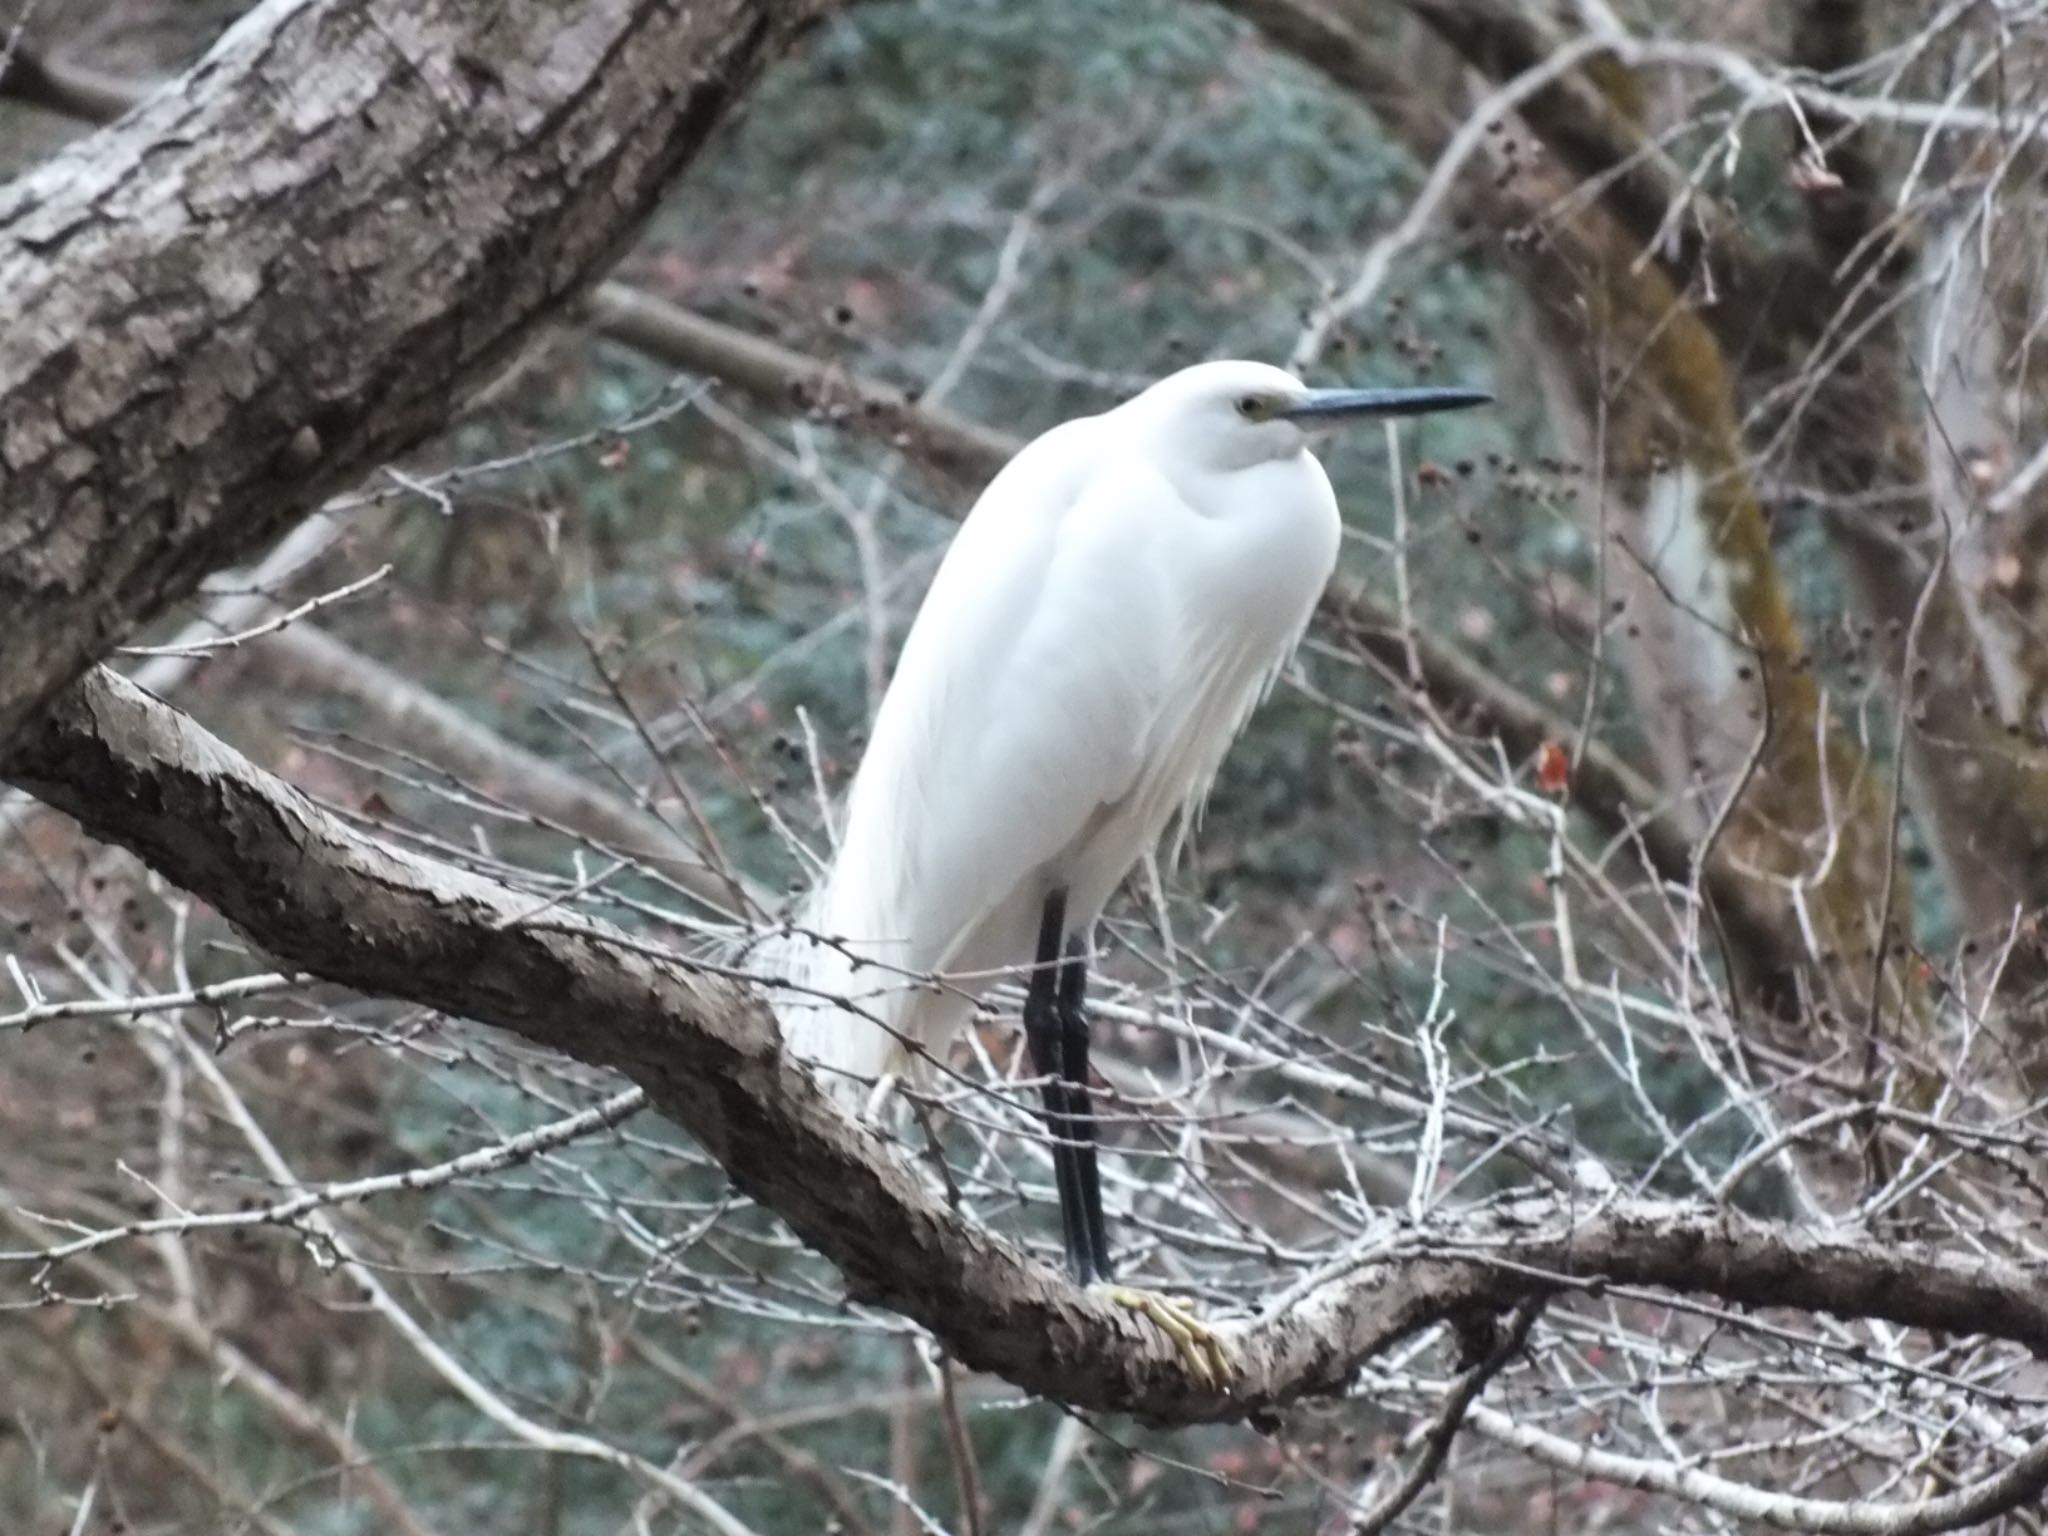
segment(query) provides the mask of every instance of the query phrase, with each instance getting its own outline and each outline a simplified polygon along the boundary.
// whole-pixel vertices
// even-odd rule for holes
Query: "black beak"
[[[1274,413],[1280,418],[1307,423],[1330,421],[1348,417],[1401,417],[1468,408],[1491,403],[1495,397],[1485,391],[1453,388],[1359,388],[1312,390],[1297,402]]]

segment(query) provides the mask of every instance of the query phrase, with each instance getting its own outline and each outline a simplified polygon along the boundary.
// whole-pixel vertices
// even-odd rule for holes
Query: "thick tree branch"
[[[481,877],[392,848],[353,830],[132,684],[99,671],[61,700],[5,761],[6,775],[203,898],[288,964],[371,994],[397,997],[500,1027],[638,1082],[658,1109],[695,1136],[743,1188],[842,1269],[853,1297],[915,1319],[966,1363],[1073,1405],[1175,1422],[1235,1417],[1342,1390],[1363,1361],[1422,1327],[1595,1283],[1667,1288],[1739,1305],[1814,1310],[2003,1339],[2048,1353],[2048,1288],[2034,1269],[2002,1259],[1951,1254],[1849,1231],[1809,1231],[1696,1207],[1629,1199],[1519,1198],[1451,1211],[1420,1226],[1390,1225],[1260,1318],[1224,1330],[1239,1371],[1230,1396],[1207,1387],[1159,1339],[951,1208],[912,1172],[895,1146],[845,1117],[782,1052],[763,1000],[740,982]]]
[[[608,0],[572,7],[448,0],[345,4],[272,0],[240,21],[196,68],[110,125],[0,188],[0,286],[17,321],[0,329],[0,607],[10,625],[0,689],[0,741],[139,621],[294,522],[321,498],[434,431],[534,325],[597,274],[760,67],[831,4],[734,0],[679,8]]]
[[[888,439],[923,464],[975,485],[989,478],[1020,446],[1018,439],[947,412],[910,404],[902,391],[859,377],[846,367],[818,359],[700,315],[622,282],[608,282],[595,289],[584,306],[599,335],[685,371],[702,373],[786,408],[812,406],[834,422],[857,417],[863,430]]]
[[[1518,113],[1576,177],[1601,182],[1601,203],[1683,292],[1714,296],[1701,313],[1725,345],[1750,352],[1773,341],[1766,314],[1784,285],[1784,259],[1762,249],[1719,203],[1702,191],[1603,90],[1597,72],[1615,67],[1611,56],[1592,39],[1566,40],[1535,7],[1518,0],[1400,0],[1406,9],[1490,83],[1500,86],[1550,70],[1556,74],[1518,104]],[[1383,64],[1385,15],[1371,0],[1221,0],[1257,27],[1271,43],[1325,74],[1396,125],[1417,114],[1414,87]]]

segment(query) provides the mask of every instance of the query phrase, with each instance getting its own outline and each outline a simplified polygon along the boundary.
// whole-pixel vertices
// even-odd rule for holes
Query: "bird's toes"
[[[1111,1285],[1103,1288],[1103,1293],[1110,1302],[1147,1318],[1166,1335],[1189,1366],[1209,1386],[1228,1394],[1234,1371],[1223,1339],[1201,1319],[1190,1301],[1136,1288]]]

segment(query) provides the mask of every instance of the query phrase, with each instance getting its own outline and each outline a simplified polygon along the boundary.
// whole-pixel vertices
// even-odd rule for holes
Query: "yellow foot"
[[[1227,1394],[1234,1372],[1221,1338],[1202,1322],[1189,1301],[1144,1290],[1114,1285],[1098,1286],[1108,1301],[1144,1316],[1167,1335],[1181,1355],[1208,1385]]]

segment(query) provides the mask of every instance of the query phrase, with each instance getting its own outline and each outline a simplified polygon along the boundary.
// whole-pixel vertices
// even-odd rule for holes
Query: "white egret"
[[[1022,1020],[1048,1123],[1068,1267],[1082,1285],[1113,1278],[1097,1170],[1083,998],[1094,925],[1115,888],[1179,815],[1179,847],[1231,740],[1292,651],[1335,564],[1341,525],[1331,484],[1308,444],[1315,428],[1352,419],[1408,415],[1478,405],[1491,397],[1465,389],[1311,389],[1277,367],[1235,360],[1189,366],[1105,413],[1056,426],[1023,448],[989,484],[958,531],[909,632],[848,797],[838,850],[798,923],[824,943],[797,938],[777,955],[793,989],[778,1006],[786,1043],[852,1104],[877,1080],[943,1054],[984,988],[1008,970],[1031,966]],[[1187,1345],[1186,1322],[1139,1301]]]

